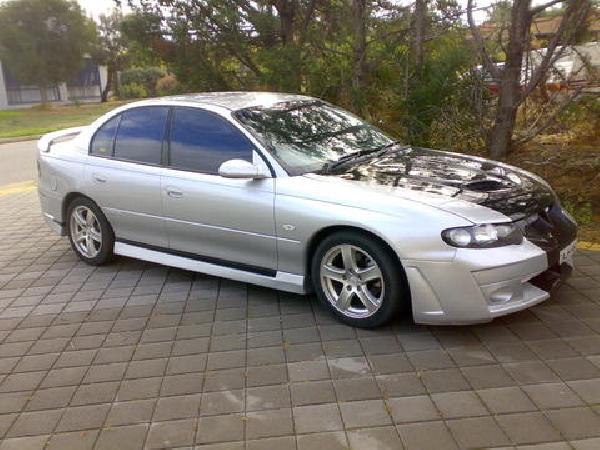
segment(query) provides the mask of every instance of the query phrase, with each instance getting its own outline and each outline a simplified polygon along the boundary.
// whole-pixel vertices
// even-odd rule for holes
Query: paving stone
[[[41,371],[39,372],[34,372],[16,373],[6,376],[0,384],[0,392],[5,392],[26,391],[35,389],[46,375],[46,371]]]
[[[89,369],[86,367],[73,367],[71,368],[64,368],[51,370],[44,379],[40,386],[43,388],[48,387],[55,387],[79,385]]]
[[[339,405],[342,419],[346,429],[370,427],[376,426],[391,425],[392,421],[389,413],[383,400],[363,400],[365,401],[341,402]]]
[[[82,432],[73,432],[56,434],[51,437],[46,447],[47,450],[90,450],[94,447],[95,442],[99,433],[99,430],[87,430]]]
[[[578,408],[565,408],[558,410],[553,410],[546,413],[550,421],[561,433],[565,437],[570,440],[580,439],[600,436],[600,416],[594,413],[591,409],[584,407]]]
[[[117,448],[121,450],[139,450],[143,448],[147,433],[148,425],[146,424],[142,424],[138,425],[117,427],[104,428],[98,439],[96,450],[112,450]]]
[[[247,375],[247,382],[248,386],[263,385],[261,384],[256,384],[256,381],[262,381],[266,384],[278,384],[275,380],[270,378],[255,380],[250,378],[251,369],[248,369],[248,374],[242,369],[234,369],[230,370],[225,370],[204,373],[204,380],[203,391],[206,392],[241,389],[244,387],[244,379]],[[281,373],[280,375],[285,379],[286,375],[284,371],[276,371]],[[192,379],[195,379],[200,375],[196,374],[192,374]]]
[[[153,421],[161,421],[197,417],[199,412],[201,397],[200,393],[199,394],[191,395],[159,398],[157,403],[153,418]]]
[[[362,377],[360,378],[350,378],[338,380],[334,380],[333,384],[338,401],[345,401],[364,400],[381,398],[382,395],[378,385],[376,379],[372,377]]]
[[[483,401],[491,412],[495,414],[508,413],[536,411],[536,407],[523,391],[518,387],[506,387],[504,388],[495,388],[482,390],[478,391],[478,395]]]
[[[446,419],[460,418],[465,417],[482,416],[489,415],[485,407],[474,392],[448,392],[446,393],[442,393],[432,394],[431,398],[434,402],[442,415]]]
[[[113,403],[107,417],[106,422],[106,426],[115,426],[136,424],[150,421],[152,417],[156,402],[153,398],[148,400],[138,400]]]
[[[246,411],[253,411],[269,409],[277,409],[291,406],[290,395],[290,389],[284,385],[277,386],[269,386],[249,388],[246,391]]]
[[[533,401],[540,409],[546,409],[568,407],[578,406],[584,404],[573,391],[564,383],[543,383],[541,384],[525,386],[524,385],[523,390]]]
[[[96,405],[73,407],[67,408],[64,412],[58,425],[55,431],[71,431],[97,428],[101,427],[110,408],[109,404],[105,404],[101,405]]]
[[[426,371],[419,374],[422,382],[426,387],[428,391],[433,393],[438,392],[451,392],[465,390],[470,390],[470,386],[466,379],[460,371],[459,369],[444,369],[438,370]]]
[[[41,450],[44,448],[49,437],[49,435],[42,435],[40,436],[22,437],[16,438],[12,438],[3,440],[0,444],[0,450]]]
[[[539,361],[529,361],[527,362],[523,362],[507,364],[504,365],[505,368],[516,381],[521,384],[532,384],[550,382],[557,382],[561,380],[547,365]]]
[[[133,380],[127,380],[122,382],[116,396],[116,401],[123,401],[141,399],[150,398],[158,396],[159,391],[161,387],[162,378],[158,377],[152,378],[145,378]]]
[[[112,381],[118,381],[122,379],[127,367],[127,363],[121,362],[123,363],[112,363],[100,365],[94,365],[90,367],[83,381],[86,383],[101,382]]]
[[[203,393],[200,408],[200,415],[217,415],[229,413],[234,413],[243,412],[245,403],[244,400],[244,393],[241,389],[237,391],[224,391]]]
[[[166,371],[167,375],[183,374],[193,372],[200,372],[206,369],[207,356],[204,354],[199,354],[197,355],[178,356],[169,358]]]
[[[62,411],[58,410],[52,410],[50,411],[45,411],[27,412],[20,415],[13,424],[6,435],[8,437],[30,436],[51,433],[54,428],[61,417]]]
[[[567,383],[569,387],[575,391],[583,400],[589,404],[600,404],[600,378],[594,378],[596,379],[582,380],[572,381]]]
[[[331,404],[313,405],[293,407],[293,411],[295,428],[298,433],[307,433],[329,431],[334,431],[343,429],[342,421],[340,415],[337,404]]]
[[[147,441],[144,447],[152,449],[160,449],[193,445],[194,441],[195,425],[193,420],[188,419],[186,420],[160,422],[151,423]]]
[[[15,412],[20,412],[30,398],[31,394],[30,392],[16,392],[12,393],[4,393],[0,394],[0,414],[10,413]]]
[[[403,447],[402,443],[394,427],[376,427],[378,428],[373,428],[354,430],[348,431],[347,436],[350,447],[354,450],[369,450],[373,449],[390,450],[402,449]]]
[[[159,359],[155,359],[136,361],[130,362],[125,373],[125,379],[131,379],[162,376],[164,374],[168,359],[166,358],[161,358]]]
[[[296,441],[295,437],[291,436],[285,436],[281,437],[267,438],[256,440],[250,440],[246,442],[246,450],[296,450]],[[241,444],[240,450],[244,449],[243,443],[239,443]],[[236,449],[232,446],[232,450]],[[213,449],[217,450],[217,448]]]
[[[582,357],[577,358],[566,358],[555,360],[550,360],[546,363],[559,375],[562,380],[567,381],[585,379],[600,378],[600,369]]]
[[[68,386],[66,387],[62,387],[43,389],[38,390],[32,394],[26,408],[27,411],[32,411],[48,409],[54,409],[64,407],[68,405],[74,393],[77,388],[74,386]]]
[[[345,357],[343,358],[338,358],[328,359],[328,363],[331,375],[331,377],[335,379],[356,377],[360,377],[370,373],[371,372],[368,361],[365,357]]]
[[[336,395],[332,382],[328,380],[326,381],[315,381],[295,383],[290,385],[291,399],[294,406],[298,406],[323,403],[331,403],[336,401]]]
[[[103,383],[95,383],[87,385],[83,385],[78,388],[70,404],[76,406],[82,405],[101,403],[108,403],[113,401],[116,393],[119,388],[119,382],[105,382]]]
[[[509,437],[511,441],[516,444],[530,444],[542,442],[555,441],[560,440],[560,434],[555,430],[547,419],[540,412],[533,412],[529,413],[524,413],[504,415],[497,416],[496,419]]]
[[[297,441],[298,450],[319,450],[325,448],[329,450],[344,450],[348,449],[348,445],[345,433],[341,432],[329,432],[327,433],[317,433],[298,436]]]
[[[469,367],[461,368],[462,373],[468,382],[474,389],[479,389],[514,386],[518,383],[514,380],[504,367],[497,365],[491,365],[489,366]]]
[[[204,375],[201,373],[190,373],[190,374],[166,376],[163,381],[161,391],[161,395],[177,395],[192,394],[202,392],[202,388],[204,381]],[[143,379],[139,381],[146,380]]]
[[[316,361],[312,362],[305,362],[291,363],[287,364],[290,381],[294,382],[307,381],[321,380],[329,378],[329,372],[327,364],[325,361]]]
[[[205,444],[217,442],[238,441],[243,440],[244,436],[244,422],[241,415],[232,415],[201,417],[198,420],[198,429],[196,435],[196,443],[201,444]],[[263,428],[268,429],[269,427],[268,419],[263,420],[259,420],[260,424]],[[247,437],[253,439],[257,437],[257,433],[253,433]]]
[[[447,424],[458,444],[462,448],[475,448],[498,447],[509,445],[509,440],[503,432],[490,417],[478,417],[476,418],[469,418],[452,420],[447,422]]]
[[[444,423],[435,421],[437,422],[421,422],[408,424],[398,425],[397,429],[405,445],[408,450],[414,449],[425,450],[451,450],[458,449],[456,442]]]
[[[439,419],[440,416],[434,404],[428,396],[422,395],[424,396],[418,396],[394,398],[389,398],[386,402],[391,411],[393,419],[395,423],[403,423],[433,420]]]

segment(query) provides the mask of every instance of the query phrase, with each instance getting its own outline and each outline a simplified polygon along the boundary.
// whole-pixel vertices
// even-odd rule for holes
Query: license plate
[[[575,252],[576,246],[576,241],[573,241],[573,242],[564,248],[560,251],[560,264],[566,263],[570,265],[571,266],[573,266],[573,256]]]

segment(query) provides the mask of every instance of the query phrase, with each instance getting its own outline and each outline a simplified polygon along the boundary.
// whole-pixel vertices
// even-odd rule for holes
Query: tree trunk
[[[492,158],[501,158],[506,156],[511,150],[512,137],[518,108],[522,101],[522,87],[521,77],[524,52],[529,39],[529,31],[532,19],[530,8],[531,0],[514,0],[511,12],[511,26],[509,32],[509,39],[506,52],[506,59],[504,69],[501,73],[500,90],[494,124],[490,132],[489,139],[490,151]]]
[[[107,81],[106,85],[104,89],[101,93],[101,102],[107,102],[109,93],[111,91],[112,87],[113,79],[115,75],[115,73],[114,69],[110,66],[108,66],[107,69]]]
[[[427,0],[416,0],[415,4],[414,21],[414,40],[413,47],[415,68],[418,73],[421,69],[424,61],[424,49],[423,49],[425,30],[425,23],[427,8]]]
[[[47,83],[43,82],[44,83],[41,83],[39,87],[40,91],[41,102],[44,107],[48,104],[48,87]]]
[[[367,9],[366,0],[353,0],[353,53],[352,96],[355,112],[362,115],[364,108],[363,98],[366,74],[367,69],[366,64],[366,29]]]

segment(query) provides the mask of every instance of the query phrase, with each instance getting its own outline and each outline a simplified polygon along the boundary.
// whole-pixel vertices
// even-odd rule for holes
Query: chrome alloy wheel
[[[352,245],[342,244],[333,247],[326,253],[321,262],[320,272],[322,288],[329,302],[342,314],[351,318],[363,318],[370,317],[378,311],[382,304],[385,288],[382,272],[375,260],[366,252],[360,248]]]
[[[88,258],[93,258],[97,256],[101,249],[102,245],[102,234],[99,222],[96,216],[91,209],[85,206],[77,206],[72,211],[70,221],[70,226],[71,238],[77,249],[82,255]]]

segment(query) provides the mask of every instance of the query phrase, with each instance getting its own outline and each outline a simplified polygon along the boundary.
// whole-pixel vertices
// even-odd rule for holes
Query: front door
[[[225,119],[213,113],[197,108],[174,108],[169,136],[168,166],[162,178],[162,194],[167,230],[171,250],[196,255],[209,261],[251,270],[275,270],[277,265],[274,217],[274,179],[270,178],[260,180],[223,178],[218,175],[218,168],[224,162],[231,159],[258,161],[260,157],[249,140],[234,126]]]

